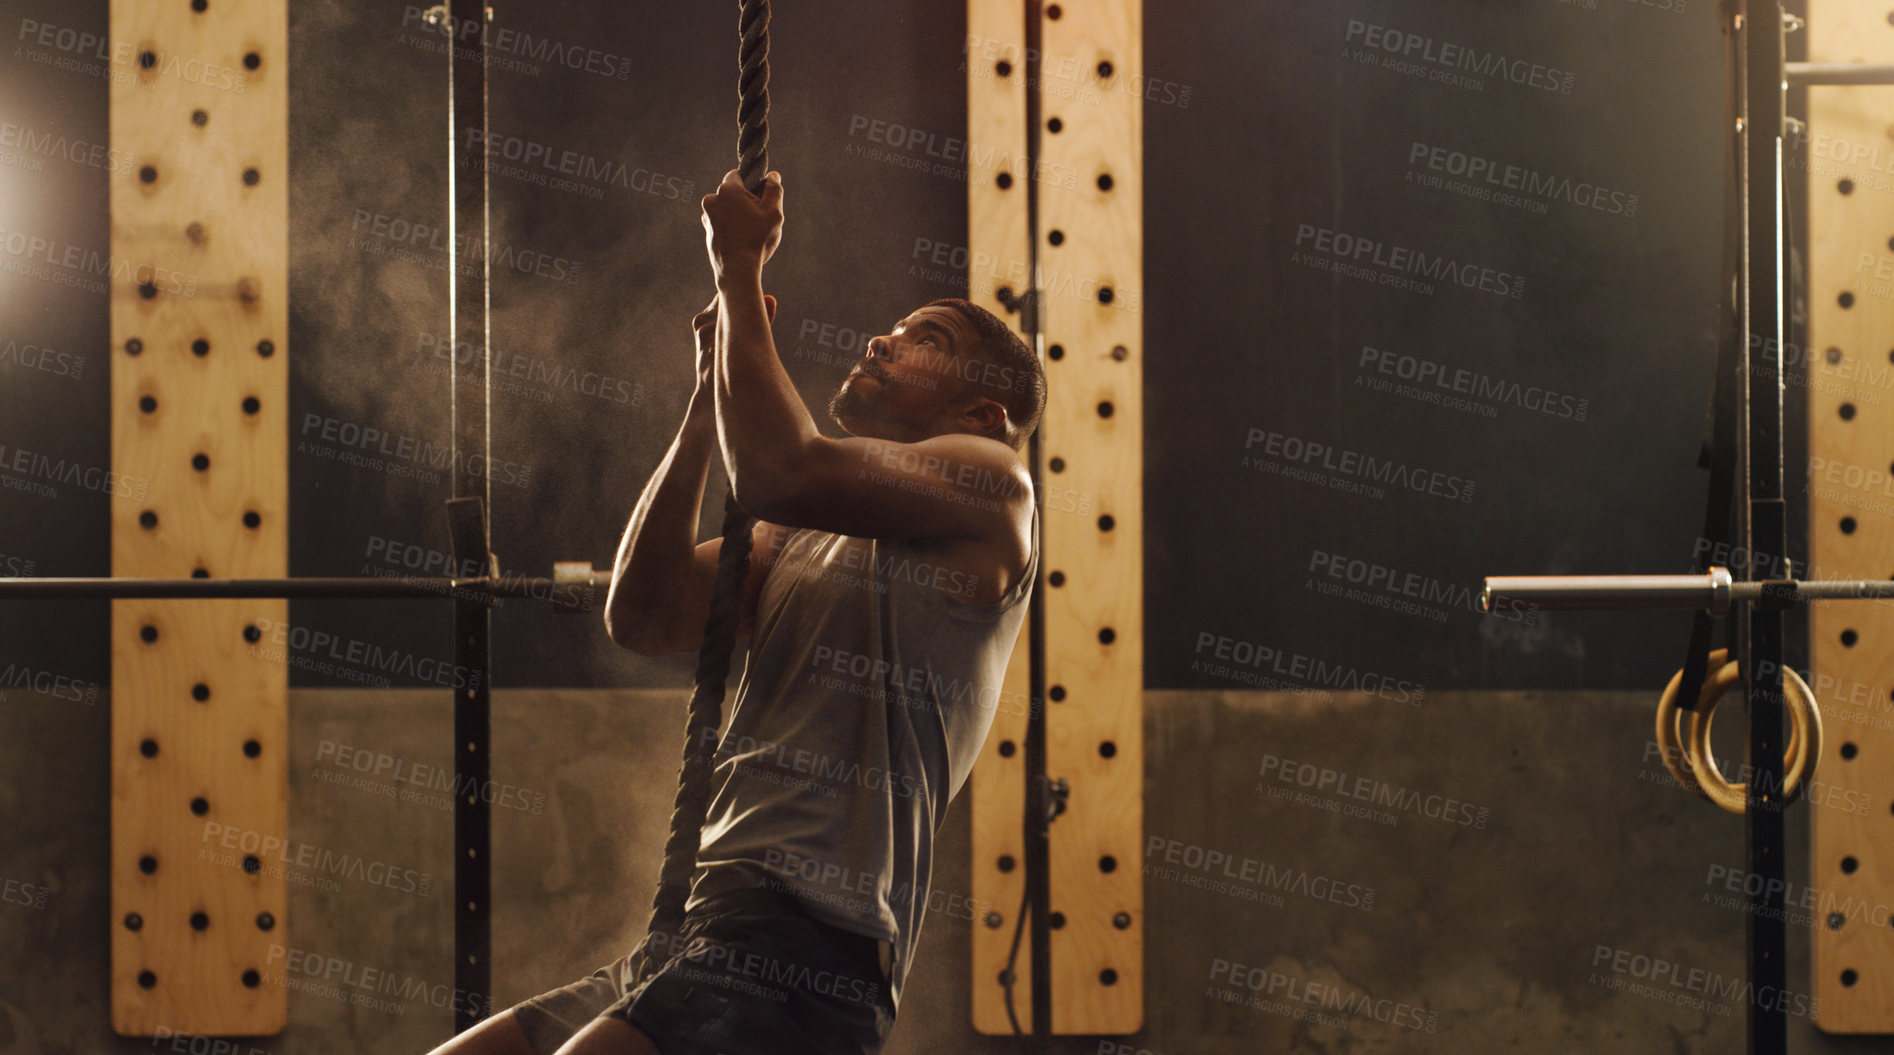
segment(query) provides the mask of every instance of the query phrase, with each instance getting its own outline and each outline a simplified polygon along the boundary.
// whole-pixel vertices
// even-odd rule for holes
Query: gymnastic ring
[[[1690,714],[1688,731],[1679,737],[1676,697],[1683,672],[1673,677],[1660,700],[1657,716],[1657,740],[1666,768],[1683,787],[1728,811],[1740,814],[1746,811],[1746,785],[1725,780],[1708,749],[1709,730],[1716,703],[1727,689],[1741,679],[1737,663],[1727,661],[1727,650],[1715,650],[1706,659],[1713,672],[1700,695],[1698,708]],[[1790,707],[1789,736],[1785,748],[1782,805],[1791,804],[1811,779],[1820,754],[1822,728],[1819,707],[1810,688],[1792,669],[1784,668],[1784,682]]]
[[[1779,799],[1782,807],[1793,803],[1812,779],[1820,756],[1822,729],[1819,707],[1810,688],[1791,667],[1783,666],[1783,681],[1789,712],[1789,742],[1785,746],[1783,787]],[[1714,710],[1713,706],[1701,708],[1689,716],[1688,743],[1697,758],[1702,759],[1702,785],[1711,799],[1728,812],[1743,814],[1746,809],[1746,784],[1727,782],[1709,753],[1709,730]]]

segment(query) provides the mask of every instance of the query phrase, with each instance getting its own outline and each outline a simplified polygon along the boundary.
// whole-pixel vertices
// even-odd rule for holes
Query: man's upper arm
[[[669,627],[668,651],[673,653],[697,651],[700,647],[704,625],[709,613],[723,541],[720,536],[698,544],[694,551],[689,593],[678,606]],[[747,636],[753,627],[757,603],[762,584],[786,536],[795,529],[758,519],[752,527],[752,550],[737,632],[738,640]]]
[[[773,522],[858,537],[879,538],[996,538],[1012,532],[1020,502],[1031,500],[1031,482],[1015,451],[996,440],[955,432],[911,444],[864,437],[816,438],[806,447],[785,479],[744,487],[740,497],[763,496],[759,502],[745,507]]]

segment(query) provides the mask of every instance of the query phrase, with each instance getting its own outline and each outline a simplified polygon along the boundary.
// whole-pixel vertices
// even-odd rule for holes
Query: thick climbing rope
[[[703,635],[688,714],[685,749],[659,883],[645,937],[632,964],[640,983],[677,950],[671,947],[684,922],[684,908],[696,867],[702,828],[712,791],[715,747],[752,548],[753,519],[736,502],[733,488],[725,502],[721,549],[712,600]],[[770,10],[768,0],[739,0],[739,173],[746,188],[760,195],[768,169],[768,61]]]

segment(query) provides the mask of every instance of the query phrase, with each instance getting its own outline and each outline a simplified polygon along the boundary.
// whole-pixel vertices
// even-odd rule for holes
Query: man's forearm
[[[775,349],[758,270],[725,273],[719,279],[720,312],[717,337],[716,371],[718,433],[728,475],[741,496],[747,489],[753,496],[784,483],[802,446],[819,436],[815,423],[783,367]]]
[[[711,388],[701,384],[693,395],[686,416],[662,463],[646,486],[633,513],[618,551],[606,608],[607,631],[623,644],[660,634],[677,601],[688,589],[708,468],[717,443]]]

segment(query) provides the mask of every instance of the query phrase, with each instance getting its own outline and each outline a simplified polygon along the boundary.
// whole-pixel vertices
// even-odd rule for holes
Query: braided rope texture
[[[633,963],[636,982],[643,983],[671,954],[683,923],[690,884],[696,869],[702,829],[713,787],[715,745],[750,562],[753,520],[737,502],[733,491],[726,497],[719,563],[689,706],[683,763],[651,917]],[[768,105],[768,35],[770,16],[768,0],[740,0],[739,35],[739,170],[746,188],[759,194],[767,171]],[[654,950],[654,935],[663,939]]]

